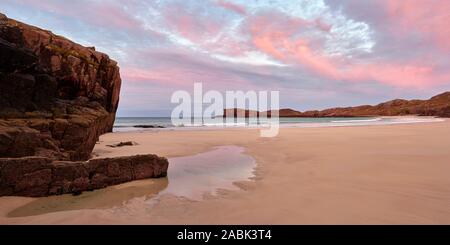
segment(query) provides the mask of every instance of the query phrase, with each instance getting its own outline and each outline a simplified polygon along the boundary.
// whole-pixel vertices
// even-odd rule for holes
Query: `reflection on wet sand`
[[[234,184],[235,182],[248,180],[254,176],[253,172],[256,165],[254,158],[244,154],[244,148],[235,146],[220,146],[211,151],[190,156],[169,159],[170,163],[168,172],[169,184],[167,188],[161,192],[158,196],[169,194],[176,196],[183,197],[193,200],[201,200],[204,194],[216,194],[217,190],[222,189],[239,189]]]
[[[123,184],[89,192],[84,192],[79,196],[68,195],[54,196],[39,198],[25,205],[14,210],[8,214],[8,217],[19,217],[44,214],[47,213],[62,211],[88,209],[103,209],[126,204],[128,200],[138,197],[142,197],[151,198],[155,196],[162,190],[168,186],[168,179],[166,178],[159,179],[141,180]]]
[[[45,197],[37,199],[8,213],[8,217],[22,217],[62,211],[88,209],[106,209],[122,205],[127,206],[127,201],[140,197],[145,197],[145,200],[160,198],[166,195],[170,195],[187,198],[193,200],[201,200],[205,194],[210,194],[214,195],[219,189],[239,189],[232,184],[235,182],[248,180],[255,175],[252,174],[256,164],[253,158],[247,155],[243,154],[244,148],[232,146],[217,147],[211,151],[190,156],[173,158],[169,159],[169,163],[168,177],[159,179],[140,180],[89,192],[85,192],[78,196],[66,195]]]

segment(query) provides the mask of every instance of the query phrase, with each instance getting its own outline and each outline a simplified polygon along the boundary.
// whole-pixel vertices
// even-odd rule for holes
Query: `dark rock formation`
[[[120,142],[115,144],[107,145],[106,146],[113,148],[128,146],[130,146],[139,145],[135,142],[131,141],[126,141],[124,142]]]
[[[83,191],[96,189],[135,180],[153,177],[166,177],[168,164],[167,159],[159,157],[155,155],[138,155],[130,157],[123,157],[108,159],[94,159],[87,161],[71,162],[73,161],[55,161],[49,158],[41,157],[5,158],[0,159],[0,196],[9,195],[31,196],[34,197],[70,193],[79,193]]]
[[[132,127],[137,128],[165,128],[164,126],[158,125],[135,125]]]
[[[168,168],[159,166],[168,162],[162,158],[154,162],[155,156],[145,156],[87,161],[100,135],[112,130],[119,99],[121,80],[117,63],[104,54],[77,44],[65,38],[44,30],[18,22],[0,14],[0,159],[0,195],[19,195],[36,196],[92,189],[138,178],[164,176],[160,173],[156,174],[148,171],[153,163],[158,172]],[[112,178],[109,173],[101,173],[101,170],[83,170],[82,166],[105,165],[101,169],[115,168],[121,170],[126,161],[132,174],[117,173],[118,178]],[[146,168],[136,163],[139,158],[146,163]],[[62,191],[56,191],[61,186]]]
[[[48,157],[53,156],[59,159],[72,160],[84,160],[88,159],[99,135],[111,131],[118,105],[121,82],[118,64],[106,55],[90,48],[86,48],[54,34],[7,18],[3,15],[0,20],[0,156],[7,157],[18,157],[38,155]],[[19,145],[27,146],[25,150],[20,149]]]
[[[425,116],[450,117],[450,92],[446,92],[433,97],[428,100],[406,100],[398,99],[379,104],[374,106],[366,105],[353,107],[337,108],[326,109],[321,111],[308,111],[302,112],[289,109],[279,109],[279,117],[351,117],[374,116],[393,116],[412,115]],[[224,115],[231,117],[238,117],[239,115],[247,117],[250,115],[255,115],[260,116],[263,112],[258,112],[240,109],[224,109]],[[271,115],[270,111],[263,114]]]

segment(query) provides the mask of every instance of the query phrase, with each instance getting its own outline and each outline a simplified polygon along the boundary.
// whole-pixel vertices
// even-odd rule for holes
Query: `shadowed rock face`
[[[65,38],[44,30],[15,21],[0,13],[0,159],[0,187],[0,195],[17,195],[36,196],[66,193],[98,188],[135,179],[164,176],[167,169],[167,159],[154,156],[92,160],[87,162],[100,135],[112,130],[119,99],[121,80],[117,63],[104,54],[77,44]],[[122,166],[125,161],[129,163],[126,168],[118,167],[117,179],[110,176],[110,169],[114,166]],[[87,170],[85,166],[92,166],[102,161],[104,172]],[[133,174],[119,172],[127,169]],[[139,158],[145,165],[136,164]],[[156,172],[146,171],[151,168],[157,169]]]
[[[121,82],[118,65],[105,54],[98,52],[93,48],[87,48],[47,31],[9,19],[2,15],[0,19],[0,119],[0,156],[13,157],[31,156],[36,155],[68,160],[84,160],[88,159],[99,135],[112,130],[119,99]]]

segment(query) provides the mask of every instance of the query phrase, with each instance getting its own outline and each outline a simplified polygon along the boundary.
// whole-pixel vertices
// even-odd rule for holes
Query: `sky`
[[[177,90],[192,91],[194,82],[202,82],[205,90],[255,90],[280,91],[280,107],[304,110],[377,103],[396,98],[410,99],[414,98],[425,99],[450,89],[450,1],[446,0],[290,0],[147,0],[79,0],[75,1],[57,0],[0,0],[0,11],[10,17],[51,31],[86,46],[95,46],[98,51],[104,52],[119,62],[123,82],[118,116],[168,116],[175,105],[170,103],[171,94]]]

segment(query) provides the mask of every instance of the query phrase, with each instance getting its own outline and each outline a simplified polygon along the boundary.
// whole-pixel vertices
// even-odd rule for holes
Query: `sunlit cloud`
[[[65,1],[51,0],[2,0],[0,4],[0,9],[10,17],[54,31],[85,45],[94,46],[118,60],[123,80],[123,94],[135,95],[122,98],[123,104],[121,111],[140,104],[132,100],[145,100],[139,89],[148,90],[152,88],[165,95],[179,88],[187,88],[195,82],[201,81],[216,89],[246,88],[251,89],[281,90],[286,96],[282,101],[282,106],[302,109],[329,105],[321,100],[331,99],[350,105],[360,102],[360,97],[375,101],[396,96],[425,98],[445,88],[450,89],[450,27],[450,0],[409,0],[404,1],[386,0],[374,1],[344,0],[340,1],[322,0],[212,0],[208,1],[180,0],[155,1],[125,0],[100,1],[96,0]],[[151,102],[161,108],[167,101],[158,95],[158,103]],[[309,98],[297,98],[292,91]],[[354,99],[347,97],[353,93]],[[356,97],[355,92],[362,94]]]

